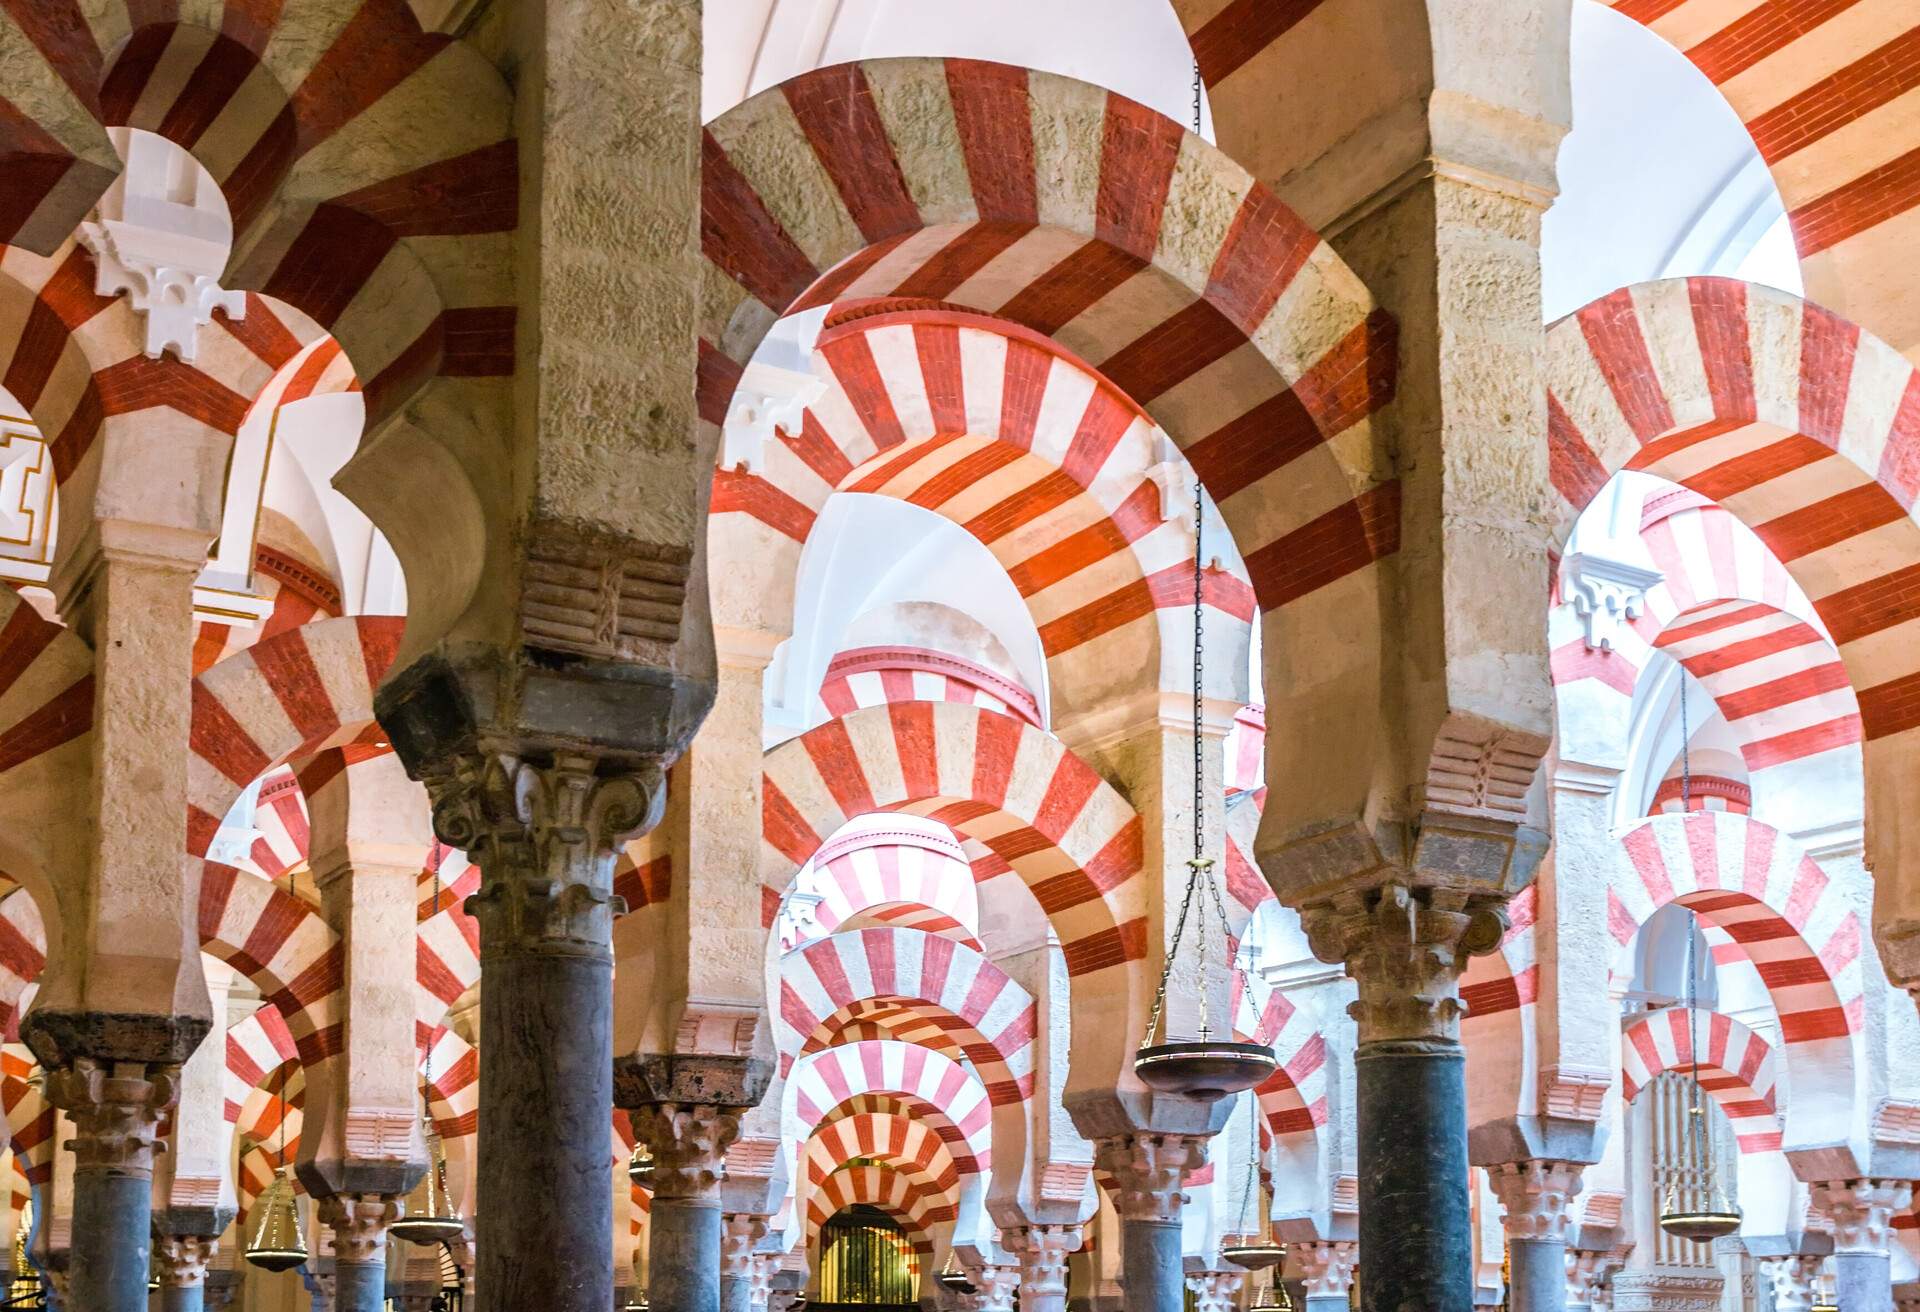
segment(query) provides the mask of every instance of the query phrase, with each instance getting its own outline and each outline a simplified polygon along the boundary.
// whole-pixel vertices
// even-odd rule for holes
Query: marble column
[[[1487,1169],[1490,1187],[1502,1205],[1510,1262],[1510,1312],[1563,1312],[1567,1304],[1566,1238],[1569,1202],[1579,1193],[1582,1167],[1579,1163],[1537,1159],[1496,1164]]]
[[[1311,1241],[1290,1246],[1290,1253],[1305,1288],[1305,1312],[1345,1312],[1358,1256],[1358,1245],[1351,1241]]]
[[[748,1275],[749,1293],[748,1306],[751,1312],[767,1312],[774,1292],[774,1278],[781,1268],[785,1253],[761,1251],[753,1253],[749,1260]]]
[[[628,1109],[635,1132],[649,1147],[654,1159],[652,1210],[649,1219],[648,1279],[650,1304],[664,1312],[720,1312],[724,1227],[719,1185],[723,1157],[739,1132],[739,1110],[700,1104],[654,1103]]]
[[[767,1216],[748,1213],[724,1213],[722,1226],[719,1306],[722,1312],[751,1312],[753,1306],[756,1247],[768,1232],[769,1220]]]
[[[1205,1270],[1186,1274],[1186,1286],[1192,1294],[1195,1312],[1235,1312],[1239,1292],[1244,1282],[1245,1272],[1237,1270]]]
[[[217,1244],[217,1236],[156,1234],[153,1256],[155,1270],[160,1286],[162,1312],[203,1312],[206,1306],[205,1291],[209,1264]]]
[[[1911,1181],[1858,1178],[1810,1184],[1810,1204],[1830,1220],[1834,1239],[1833,1268],[1840,1312],[1893,1312],[1890,1253],[1890,1229],[1893,1216],[1905,1209],[1912,1199]]]
[[[1471,898],[1465,890],[1389,885],[1353,890],[1302,912],[1312,949],[1321,960],[1343,962],[1358,985],[1356,1071],[1359,1246],[1366,1273],[1364,1295],[1370,1308],[1393,1309],[1416,1304],[1429,1312],[1473,1311],[1472,1222],[1467,1149],[1464,1051],[1459,1040],[1459,980],[1470,955],[1496,948],[1507,924],[1496,900]]]
[[[659,820],[665,784],[657,766],[603,774],[592,757],[562,753],[541,764],[508,755],[456,758],[453,772],[428,777],[435,829],[442,841],[467,852],[480,867],[483,885],[466,903],[479,925],[482,965],[477,1216],[475,1221],[476,1283],[482,1308],[501,1312],[536,1307],[558,1312],[606,1312],[613,1292],[612,1193],[607,1184],[612,1098],[611,995],[614,860],[629,835]]]
[[[48,1100],[68,1113],[74,1126],[73,1220],[65,1302],[71,1307],[96,1312],[146,1312],[151,1248],[151,1199],[154,1146],[160,1116],[176,1099],[178,1071],[176,1067],[154,1067],[135,1062],[104,1063],[82,1056],[66,1067],[48,1073]]]
[[[1121,1224],[1122,1276],[1129,1312],[1182,1312],[1184,1301],[1181,1212],[1185,1199],[1182,1186],[1186,1173],[1204,1163],[1207,1136],[1139,1131],[1101,1139],[1096,1144],[1095,1164],[1115,1179],[1114,1207]]]
[[[966,1270],[976,1289],[972,1299],[972,1312],[1015,1312],[1020,1283],[1020,1269],[1014,1265],[982,1264]]]
[[[1020,1258],[1021,1273],[1020,1312],[1066,1312],[1068,1291],[1068,1255],[1080,1249],[1083,1231],[1079,1225],[1044,1224],[1006,1228],[1000,1230],[1000,1246]]]
[[[337,1194],[318,1200],[318,1217],[331,1230],[333,1246],[334,1312],[383,1312],[386,1298],[386,1252],[389,1226],[401,1215],[400,1200],[393,1194]]]
[[[1824,1257],[1810,1254],[1789,1254],[1759,1259],[1761,1274],[1772,1294],[1774,1312],[1810,1312],[1816,1301],[1817,1285]]]

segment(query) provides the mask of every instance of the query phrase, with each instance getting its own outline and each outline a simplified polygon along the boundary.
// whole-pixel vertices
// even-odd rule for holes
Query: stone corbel
[[[1589,650],[1612,651],[1620,628],[1643,615],[1646,594],[1664,579],[1662,571],[1587,552],[1578,552],[1567,557],[1562,567],[1567,597],[1584,624],[1586,644]]]
[[[216,309],[234,321],[244,318],[246,306],[245,292],[222,290],[214,275],[159,261],[141,249],[141,229],[121,221],[83,222],[75,236],[95,258],[95,295],[109,297],[125,291],[133,308],[145,317],[144,355],[157,359],[170,347],[185,364],[196,361],[198,329],[209,324]]]

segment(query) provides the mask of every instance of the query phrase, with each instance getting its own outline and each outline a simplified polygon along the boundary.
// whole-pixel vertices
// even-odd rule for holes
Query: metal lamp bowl
[[[1660,1229],[1675,1237],[1703,1243],[1734,1233],[1740,1228],[1742,1218],[1740,1212],[1712,1209],[1664,1212],[1659,1219]]]
[[[1138,1049],[1134,1064],[1137,1077],[1150,1088],[1161,1092],[1216,1099],[1254,1088],[1266,1080],[1278,1066],[1270,1047],[1254,1043],[1201,1040],[1163,1043]]]
[[[1220,1251],[1223,1259],[1246,1270],[1262,1270],[1276,1266],[1285,1260],[1286,1250],[1284,1246],[1270,1242],[1230,1245],[1223,1246]]]
[[[405,1216],[391,1223],[389,1230],[392,1235],[410,1243],[425,1244],[447,1241],[459,1238],[466,1232],[464,1222],[458,1217],[432,1216]]]
[[[280,1249],[257,1249],[244,1252],[245,1260],[257,1267],[273,1272],[283,1272],[299,1266],[308,1260],[308,1253],[304,1250]]]

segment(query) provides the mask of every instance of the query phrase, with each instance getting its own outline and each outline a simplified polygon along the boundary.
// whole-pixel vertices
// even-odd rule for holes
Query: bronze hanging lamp
[[[1707,1132],[1706,1117],[1698,1071],[1697,1000],[1695,945],[1699,933],[1696,916],[1689,908],[1684,999],[1688,1014],[1690,1067],[1686,1129],[1686,1153],[1690,1166],[1698,1172],[1703,1186],[1695,1193],[1677,1180],[1666,1192],[1659,1218],[1660,1228],[1671,1236],[1703,1244],[1738,1231],[1743,1215],[1720,1186]],[[1681,797],[1683,819],[1690,812],[1690,750],[1687,706],[1686,671],[1680,669]]]
[[[421,1128],[427,1155],[427,1167],[420,1181],[406,1198],[401,1217],[390,1224],[390,1231],[395,1236],[412,1244],[442,1243],[461,1237],[465,1232],[465,1223],[451,1203],[446,1186],[446,1161],[444,1145],[431,1118],[431,1066],[434,1051],[430,1034],[421,1081],[422,1107]],[[436,864],[433,875],[433,915],[438,913],[441,897],[439,869]]]
[[[1275,1279],[1269,1281],[1266,1293],[1255,1302],[1249,1312],[1296,1312],[1295,1304],[1284,1283]]]
[[[945,1263],[936,1277],[937,1282],[945,1288],[963,1297],[970,1296],[976,1291],[973,1283],[959,1265],[954,1251],[949,1248]]]
[[[650,1189],[654,1170],[654,1161],[644,1141],[636,1140],[635,1146],[627,1164],[627,1174],[631,1183]]]
[[[1156,1091],[1214,1099],[1254,1088],[1272,1074],[1278,1062],[1268,1045],[1233,1041],[1231,1016],[1224,1023],[1227,1039],[1212,1038],[1206,995],[1202,990],[1198,1036],[1176,1041],[1161,1032],[1167,989],[1197,899],[1195,936],[1203,961],[1207,942],[1209,905],[1218,913],[1220,935],[1226,937],[1228,917],[1204,847],[1204,771],[1202,730],[1204,649],[1203,567],[1204,491],[1196,474],[1194,494],[1193,629],[1193,854],[1188,863],[1187,885],[1152,1007],[1144,1043],[1137,1051],[1133,1067],[1140,1081]]]
[[[1279,1266],[1286,1258],[1286,1248],[1273,1239],[1262,1196],[1258,1173],[1259,1157],[1259,1105],[1257,1095],[1249,1089],[1248,1095],[1252,1102],[1249,1124],[1249,1147],[1247,1168],[1237,1220],[1236,1236],[1243,1242],[1221,1246],[1222,1259],[1246,1270],[1257,1271]]]
[[[280,1083],[279,1165],[268,1188],[255,1203],[260,1215],[243,1255],[246,1261],[259,1268],[274,1272],[290,1270],[305,1263],[309,1257],[290,1172],[285,1164],[286,1144],[285,1122],[288,1112],[285,1094],[286,1072],[282,1065]]]

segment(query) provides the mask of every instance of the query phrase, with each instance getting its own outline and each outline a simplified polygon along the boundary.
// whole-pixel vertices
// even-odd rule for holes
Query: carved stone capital
[[[1081,1225],[1046,1224],[1001,1228],[1000,1245],[1021,1259],[1022,1292],[1031,1295],[1066,1295],[1068,1291],[1068,1256],[1080,1248],[1083,1238]]]
[[[329,1195],[318,1200],[318,1217],[331,1231],[335,1260],[358,1264],[384,1262],[389,1226],[402,1215],[399,1197],[389,1194],[350,1194]]]
[[[1237,1296],[1244,1280],[1244,1271],[1207,1270],[1186,1274],[1186,1286],[1193,1296],[1195,1312],[1235,1312]]]
[[[741,1109],[698,1104],[652,1103],[628,1111],[635,1133],[646,1142],[654,1160],[652,1184],[654,1199],[718,1203],[722,1162],[727,1149],[739,1136]]]
[[[721,1272],[724,1277],[747,1278],[751,1273],[751,1264],[755,1248],[768,1232],[770,1219],[766,1216],[748,1213],[727,1213],[724,1217],[721,1252]]]
[[[1760,1259],[1761,1273],[1772,1292],[1774,1312],[1809,1312],[1815,1303],[1818,1279],[1824,1259],[1821,1255],[1789,1254]]]
[[[968,1269],[967,1274],[974,1285],[973,1306],[977,1312],[1014,1312],[1020,1284],[1020,1268],[1010,1265],[983,1264]]]
[[[155,1235],[152,1256],[157,1276],[163,1287],[188,1288],[205,1285],[209,1264],[217,1248],[217,1237],[197,1235]]]
[[[48,1100],[71,1115],[77,1135],[65,1145],[76,1155],[76,1170],[151,1178],[159,1118],[178,1098],[179,1070],[173,1066],[156,1067],[134,1062],[105,1063],[81,1056],[69,1066],[49,1072],[47,1083]]]
[[[1487,1168],[1489,1185],[1503,1207],[1503,1226],[1510,1239],[1565,1240],[1569,1205],[1581,1189],[1582,1166],[1578,1163],[1539,1159],[1501,1163]]]
[[[1114,1197],[1115,1211],[1122,1220],[1140,1220],[1167,1223],[1178,1221],[1187,1196],[1181,1191],[1186,1174],[1204,1164],[1207,1136],[1139,1131],[1098,1140],[1095,1145],[1095,1165],[1113,1178],[1118,1187]]]
[[[1889,1250],[1890,1229],[1893,1216],[1907,1207],[1912,1198],[1912,1183],[1904,1180],[1858,1178],[1810,1184],[1810,1204],[1831,1223],[1835,1252],[1886,1254]]]
[[[1623,1265],[1626,1255],[1617,1249],[1580,1249],[1569,1247],[1565,1255],[1567,1299],[1569,1304],[1582,1304],[1592,1307],[1605,1305],[1594,1301],[1600,1296],[1611,1273]]]
[[[761,1312],[769,1306],[772,1297],[774,1279],[782,1267],[785,1255],[778,1252],[755,1252],[750,1255],[747,1268],[747,1278],[749,1282],[749,1303],[754,1312]]]
[[[482,955],[528,952],[610,956],[612,920],[626,908],[612,890],[613,865],[622,846],[631,836],[657,825],[666,803],[664,776],[657,766],[603,776],[590,756],[560,755],[544,765],[502,753],[456,757],[453,772],[427,779],[436,833],[443,842],[466,851],[482,870],[483,887],[464,904],[481,926]]]
[[[1358,1244],[1352,1241],[1311,1241],[1290,1246],[1289,1252],[1297,1265],[1308,1296],[1344,1296],[1350,1287],[1358,1256]]]
[[[1404,884],[1390,883],[1375,889],[1353,890],[1301,912],[1310,947],[1322,961],[1344,963],[1357,984],[1359,997],[1348,1009],[1358,1023],[1360,1042],[1434,1039],[1457,1042],[1463,1006],[1459,997],[1459,980],[1469,958],[1497,949],[1507,925],[1503,903],[1495,899],[1474,899],[1459,889],[1413,889]]]

